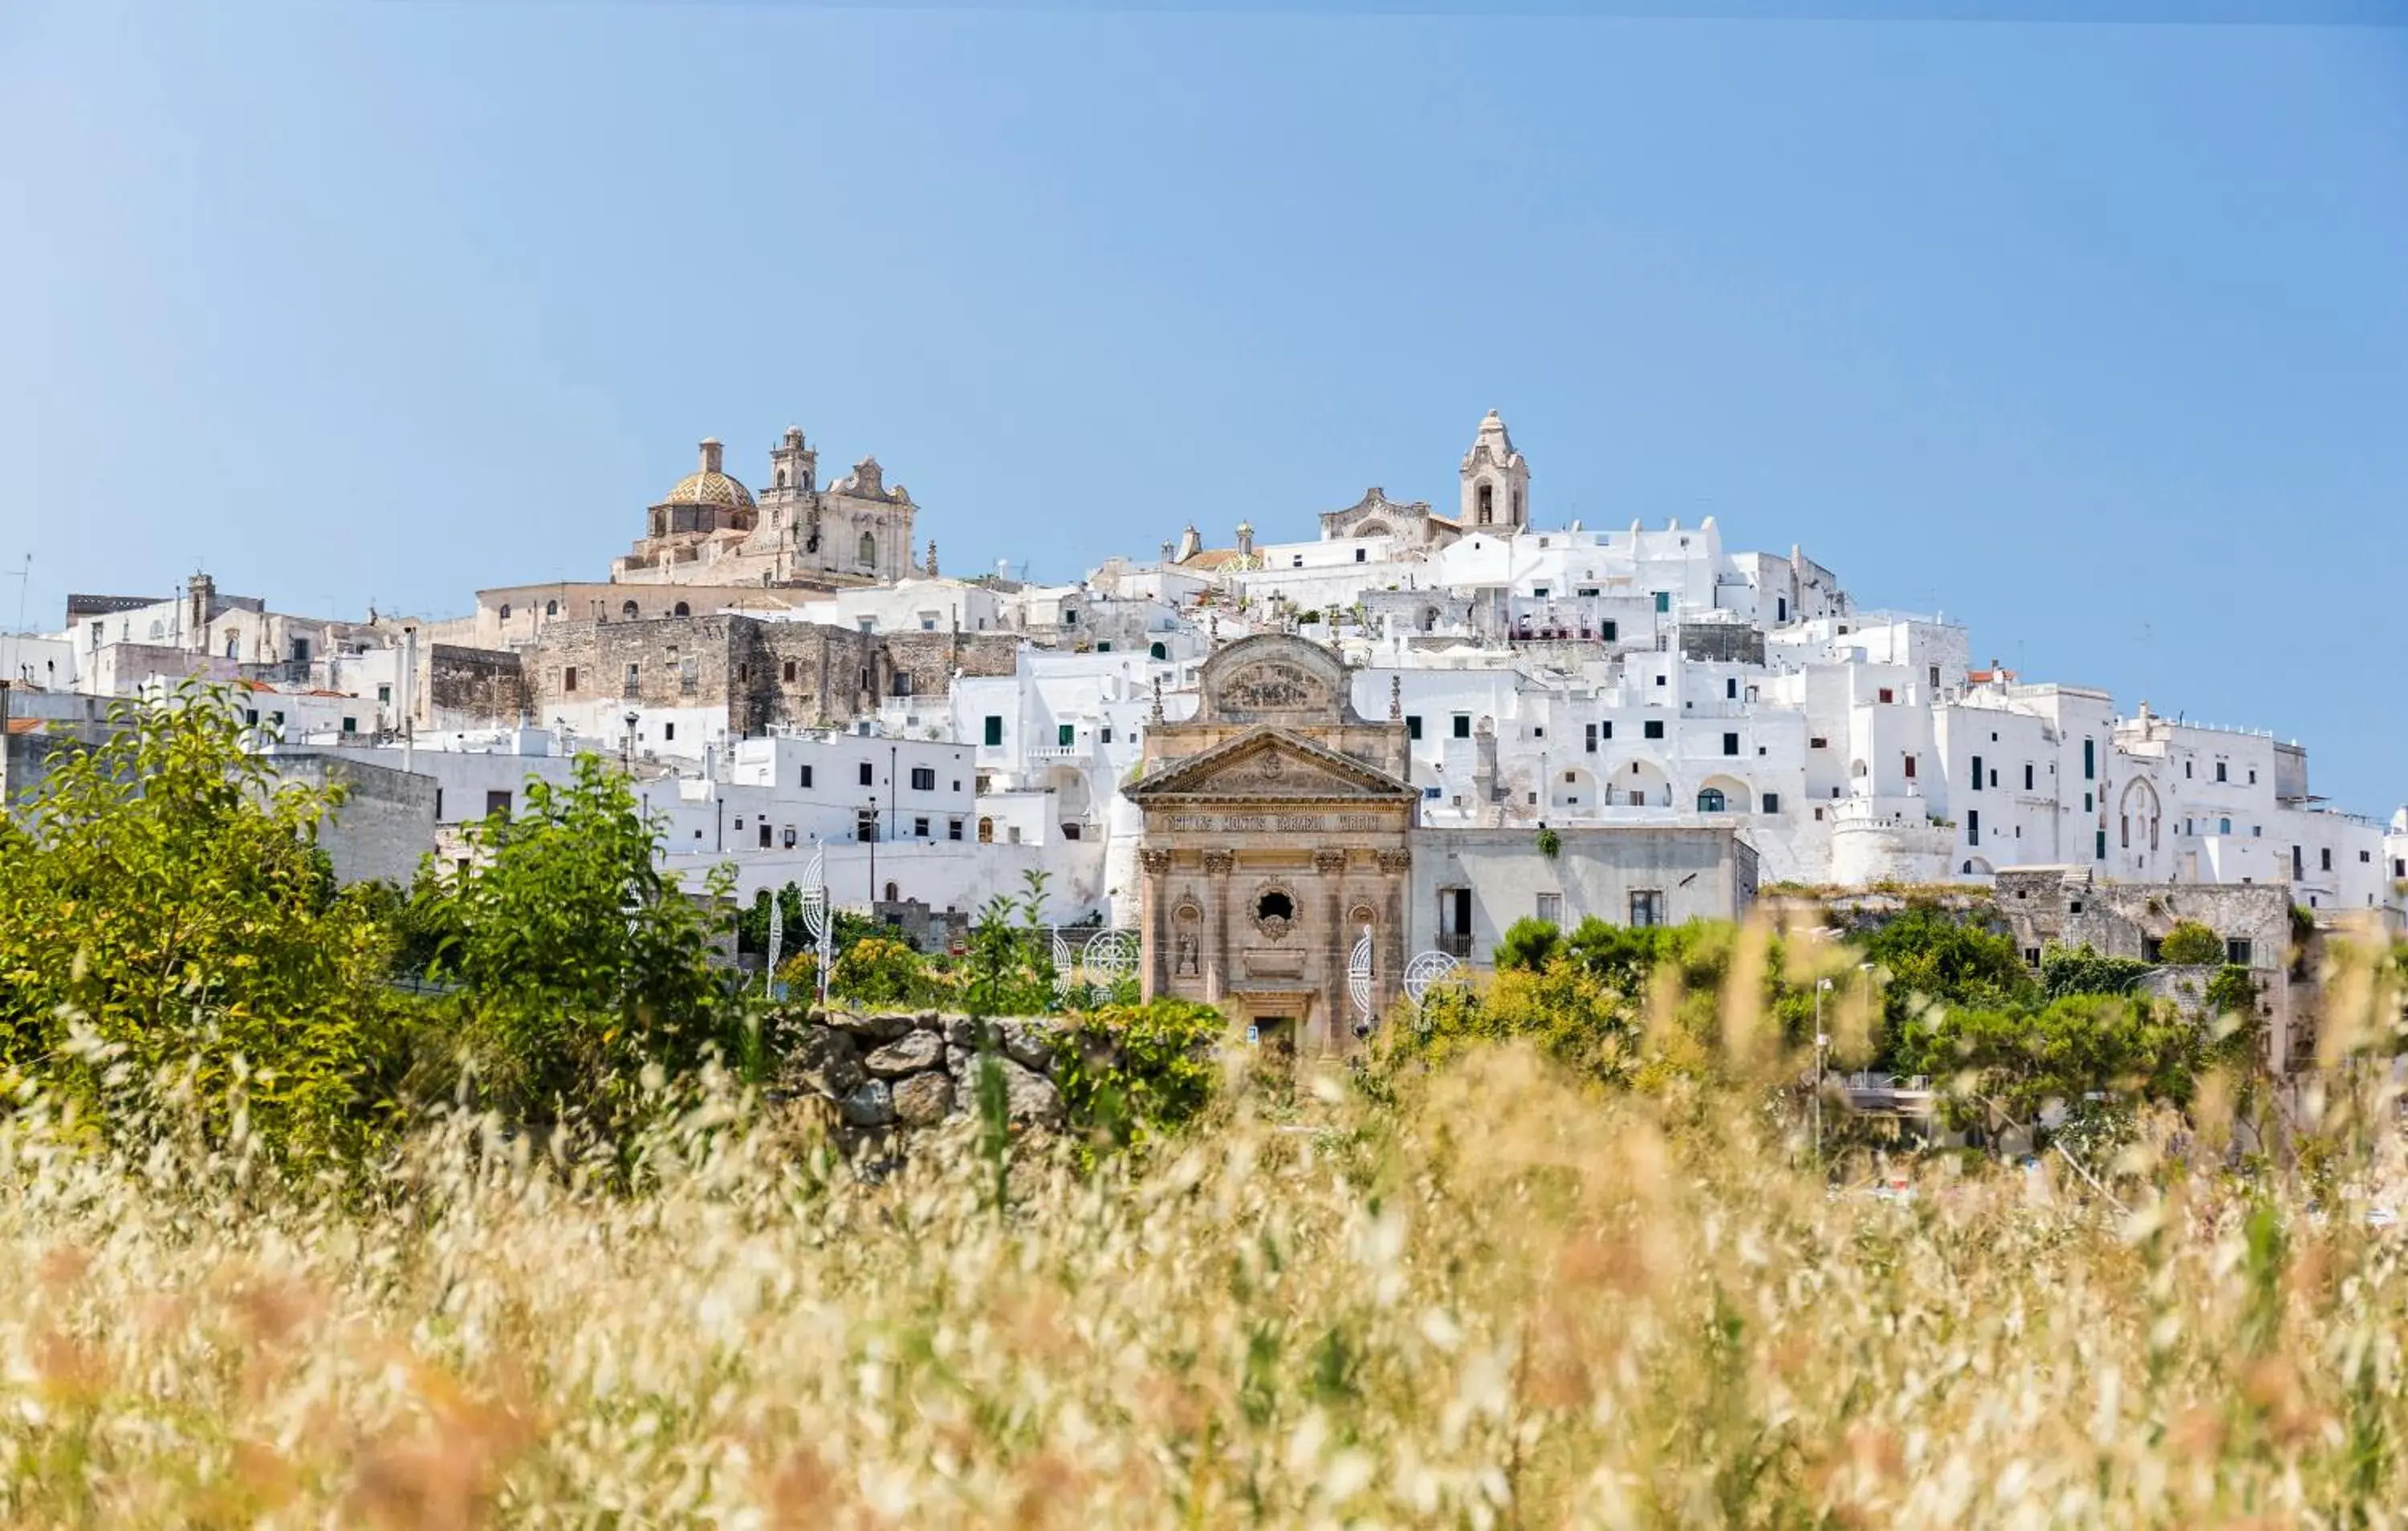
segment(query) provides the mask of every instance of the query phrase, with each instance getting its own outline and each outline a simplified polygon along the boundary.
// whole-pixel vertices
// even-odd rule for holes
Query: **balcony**
[[[1473,936],[1468,932],[1441,932],[1437,938],[1436,950],[1459,960],[1468,960],[1472,956]]]

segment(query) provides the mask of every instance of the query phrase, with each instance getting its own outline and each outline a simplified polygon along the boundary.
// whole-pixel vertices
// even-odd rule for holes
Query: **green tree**
[[[1894,1049],[1911,1021],[1930,1005],[1998,1010],[2020,1010],[2037,996],[2037,987],[2011,938],[1954,919],[1937,909],[1916,905],[1871,933],[1863,942],[1866,956],[1889,975],[1883,1008],[1883,1047]]]
[[[2245,1063],[2253,1040],[2246,1029],[2192,1021],[2163,1002],[2085,994],[2052,1000],[2037,1009],[2023,1012],[1957,1006],[1914,1022],[1901,1040],[1900,1062],[1907,1070],[1947,1082],[1960,1101],[1960,1119],[1998,1125],[2003,1121],[2030,1124],[2052,1100],[2078,1113],[2090,1104],[2125,1111],[2143,1101],[2183,1107],[2191,1100],[2199,1077],[2212,1066]]]
[[[2162,962],[2174,966],[2217,966],[2225,962],[2226,944],[2211,928],[2198,922],[2186,920],[2176,923],[2160,942],[2159,955]]]
[[[1525,917],[1514,921],[1492,953],[1493,965],[1500,971],[1516,970],[1535,972],[1543,970],[1557,954],[1562,945],[1562,933],[1555,923],[1532,917]]]
[[[184,1072],[204,1123],[222,1131],[239,1110],[273,1153],[312,1163],[358,1154],[377,1130],[380,1078],[393,1062],[384,976],[394,945],[364,894],[339,892],[313,837],[340,801],[339,793],[277,780],[265,760],[245,751],[230,696],[220,689],[187,687],[157,704],[120,704],[107,741],[52,766],[17,826],[0,819],[0,1059],[97,1107],[125,1098],[104,1086],[108,1067],[136,1089],[169,1069]]]
[[[713,920],[655,866],[655,826],[644,821],[626,784],[597,757],[583,755],[564,785],[530,778],[517,817],[494,816],[468,827],[473,869],[447,880],[435,975],[461,986],[450,999],[466,1055],[488,1101],[516,1114],[539,1119],[558,1109],[617,1106],[633,1097],[642,1067],[655,1064],[674,1073],[696,1066],[713,1046],[736,1054],[742,1043],[743,1006],[710,964]],[[710,892],[724,893],[724,872]]]
[[[2133,959],[2104,956],[2086,944],[2072,951],[2051,947],[2042,959],[2040,982],[2042,993],[2051,999],[2076,994],[2128,994],[2151,970],[2151,964]]]

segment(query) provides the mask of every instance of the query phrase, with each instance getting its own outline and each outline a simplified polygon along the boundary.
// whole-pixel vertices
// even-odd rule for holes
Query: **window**
[[[2329,847],[2320,849],[2320,869],[2329,873],[2333,869],[2332,853]]]
[[[1981,756],[1976,755],[1971,758],[1971,789],[1978,791],[1983,787],[1983,765]]]
[[[2248,773],[2248,784],[2256,785],[2258,778],[2256,769],[2253,766]]]
[[[245,724],[255,728],[259,723],[259,714],[256,708],[245,710]]]
[[[1932,691],[1937,692],[1941,685],[1941,669],[1937,665],[1928,666],[1928,686]]]
[[[1774,814],[1780,811],[1780,798],[1777,793],[1767,792],[1761,795],[1761,811],[1766,814]]]
[[[984,747],[993,748],[1000,747],[1003,741],[1003,719],[998,715],[985,715],[982,724],[982,743]]]
[[[2086,738],[2084,741],[2084,777],[2086,780],[2096,780],[2096,739]]]
[[[1697,796],[1697,809],[1702,813],[1721,813],[1727,810],[1727,796],[1721,790],[1709,787],[1701,790]]]
[[[1890,688],[1881,688],[1878,692],[1878,701],[1882,704],[1891,704],[1894,700],[1894,691]]]
[[[856,811],[855,837],[857,842],[873,842],[877,837],[877,817],[874,811],[864,808]]]
[[[2104,860],[2107,855],[2107,837],[2105,829],[2101,828],[2095,833],[2095,843],[2094,859]]]
[[[1736,756],[1741,753],[1740,736],[1737,732],[1725,732],[1723,736],[1723,753],[1727,756]]]
[[[1486,525],[1493,523],[1493,486],[1484,481],[1478,487],[1476,494],[1476,524]]]
[[[671,615],[680,618],[689,617],[691,613],[689,604],[683,601],[679,601],[673,606]]]
[[[1110,640],[1100,640],[1096,645],[1096,652],[1106,653],[1112,651],[1113,643]]]
[[[1658,687],[1665,687],[1668,683],[1668,676],[1664,673],[1659,673],[1655,676],[1654,680],[1655,685]]]
[[[2033,765],[2028,762],[2024,766],[2023,777],[2024,790],[2028,793],[2034,790],[2035,778]]]
[[[814,783],[814,766],[805,763],[798,767],[798,787],[810,788]]]
[[[623,685],[624,694],[630,696],[635,695],[639,686],[640,677],[640,662],[630,662],[625,665]]]
[[[932,767],[912,767],[909,780],[913,791],[934,791],[936,787],[936,774]]]
[[[2253,946],[2251,940],[2244,938],[2228,938],[2226,942],[2226,960],[2229,965],[2246,967],[2253,964]]]
[[[914,837],[924,839],[929,838],[931,834],[931,820],[926,817],[916,817],[913,821],[913,830]]]
[[[547,617],[556,617],[558,613],[558,603],[556,599],[546,600],[544,610]]]
[[[947,837],[950,841],[958,842],[964,840],[964,820],[957,818],[948,820]]]
[[[1057,745],[1062,748],[1071,748],[1075,742],[1075,724],[1062,723],[1057,726]]]
[[[621,614],[623,618],[630,620],[636,619],[638,614],[638,605],[633,599],[623,602],[621,608]]]
[[[1150,644],[1149,649],[1149,654],[1152,659],[1159,661],[1167,660],[1168,656],[1167,645],[1162,642],[1157,641]]]
[[[354,734],[358,732],[357,717],[346,716],[341,719],[340,731],[345,734]],[[2328,851],[2327,857],[2329,869],[2329,854]]]
[[[1904,757],[1904,775],[1906,779],[1911,780],[1916,779],[1918,763],[1916,755],[1909,754]]]
[[[859,538],[856,554],[857,565],[864,568],[874,568],[876,565],[876,545],[874,536],[865,532]]]
[[[1978,810],[1968,810],[1966,817],[1967,830],[1967,842],[1969,846],[1978,846],[1980,842],[1980,819]]]
[[[992,843],[994,838],[994,820],[990,817],[982,817],[978,820],[977,836],[977,843]]]
[[[1812,737],[1809,741],[1810,749],[1820,750],[1828,748],[1828,737]]]
[[[1078,624],[1079,612],[1074,608],[1065,607],[1062,612],[1062,621],[1064,626],[1074,626]]]
[[[512,611],[511,604],[504,603],[499,608],[498,616],[501,621],[507,622],[510,619]]]
[[[1257,902],[1255,912],[1257,919],[1292,921],[1296,915],[1293,901],[1287,894],[1275,889],[1262,894]]]
[[[1548,598],[1550,592],[1550,587],[1544,586],[1535,586],[1533,590],[1533,598],[1540,600],[1544,600]],[[1541,546],[1545,546],[1545,541],[1542,537]]]
[[[1726,686],[1726,698],[1732,700],[1738,699],[1739,694],[1739,680],[1735,678],[1727,678]]]
[[[2232,833],[2232,822],[2228,816],[2218,819],[2218,835],[2229,836]]]
[[[388,684],[380,684],[377,689],[377,700],[381,704],[389,704],[392,700],[393,687]]]
[[[1655,611],[1660,614],[1670,612],[1671,594],[1670,591],[1657,591],[1653,593]]]
[[[2186,780],[2193,778],[2193,762],[2186,759],[2184,764]]]
[[[1648,720],[1643,723],[1643,737],[1648,739],[1661,739],[1665,737],[1665,725],[1663,720]]]
[[[785,660],[782,665],[782,681],[791,684],[797,679],[797,668],[796,662],[793,660]]]
[[[675,737],[675,722],[667,722],[663,724],[663,738],[665,742],[673,741]]]
[[[1629,895],[1629,924],[1633,927],[1653,927],[1662,925],[1665,922],[1664,893],[1659,890],[1635,890]]]
[[[1453,715],[1452,723],[1452,734],[1455,738],[1468,738],[1471,737],[1471,719],[1469,713],[1457,713]]]
[[[1354,561],[1358,563],[1367,562],[1367,550],[1358,547],[1354,551]]]
[[[1108,745],[1113,742],[1113,729],[1108,724],[1100,726],[1098,734],[1100,743]]]
[[[1788,604],[1785,596],[1776,597],[1776,622],[1785,623],[1788,618]]]
[[[1421,716],[1417,714],[1407,715],[1405,721],[1407,734],[1410,740],[1420,740],[1423,737],[1423,721]]]
[[[444,818],[443,805],[444,797],[443,789],[437,785],[435,795],[435,816],[437,822],[442,822]]]
[[[874,772],[872,764],[865,761],[857,764],[858,784],[866,786],[874,784]]]
[[[2228,769],[2227,763],[2220,761],[2215,764],[2215,780],[2220,783],[2228,781]]]
[[[1588,753],[1596,753],[1598,746],[1598,723],[1591,723],[1584,727],[1584,751]]]
[[[512,803],[512,793],[509,790],[490,790],[485,793],[485,812],[488,817],[496,814],[508,815],[510,811]]]
[[[1611,642],[1617,640],[1618,622],[1612,620],[1607,620],[1601,623],[1601,637],[1604,641]]]
[[[1540,894],[1535,896],[1535,914],[1538,921],[1560,926],[1562,920],[1562,899],[1560,894]]]
[[[772,845],[772,825],[765,820],[758,825],[758,847],[764,849],[769,849]]]

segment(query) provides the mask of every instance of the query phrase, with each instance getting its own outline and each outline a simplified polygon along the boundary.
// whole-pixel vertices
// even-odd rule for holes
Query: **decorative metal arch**
[[[1403,983],[1405,994],[1417,1007],[1421,1005],[1429,992],[1435,988],[1460,983],[1464,977],[1463,964],[1450,953],[1431,949],[1416,954],[1408,965]]]

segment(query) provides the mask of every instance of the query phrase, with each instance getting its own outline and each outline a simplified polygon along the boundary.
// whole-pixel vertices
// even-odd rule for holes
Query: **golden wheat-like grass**
[[[461,1119],[425,1132],[368,1199],[271,1185],[233,1150],[165,1132],[140,1152],[101,1149],[35,1099],[0,1130],[0,1521],[25,1525],[723,1524],[736,1526],[2392,1524],[2408,1503],[2403,1251],[2353,1200],[2399,1183],[2396,1144],[2370,1123],[2315,1212],[2276,1176],[2247,1184],[2142,1151],[2120,1167],[2114,1201],[2057,1173],[1924,1171],[1909,1202],[1832,1193],[1761,1093],[1601,1097],[1507,1050],[1476,1057],[1375,1109],[1335,1080],[1310,1080],[1293,1108],[1235,1104],[1144,1166],[1075,1174],[1068,1155],[1024,1146],[1003,1210],[972,1129],[927,1143],[884,1184],[856,1180],[810,1134],[715,1091],[638,1151],[639,1190],[609,1189],[586,1163]]]

